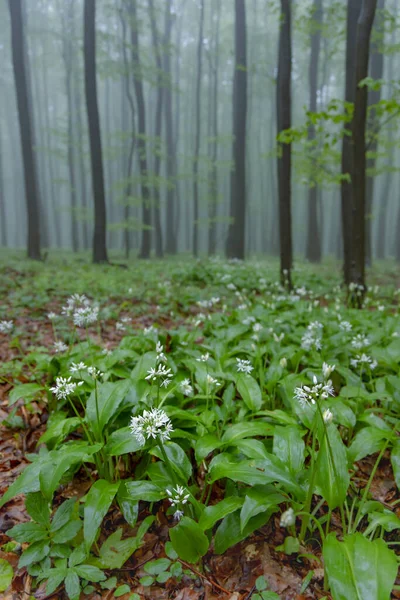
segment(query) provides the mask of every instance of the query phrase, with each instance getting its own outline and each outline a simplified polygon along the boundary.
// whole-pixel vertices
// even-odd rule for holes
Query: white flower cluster
[[[283,513],[282,513],[280,521],[280,527],[288,527],[294,525],[296,520],[295,515],[293,508],[290,508]]]
[[[98,379],[104,375],[100,370],[93,366],[88,366],[83,362],[76,363],[72,362],[69,371],[73,374],[77,373],[81,376],[82,371],[87,371],[88,374],[94,379]]]
[[[354,367],[356,368],[364,366],[368,366],[371,370],[375,369],[377,365],[377,361],[372,359],[372,358],[364,353],[360,354],[362,355],[357,355],[355,358],[350,360],[350,364]]]
[[[253,367],[250,362],[251,361],[243,359],[237,358],[236,357],[237,365],[237,371],[239,372],[243,372],[249,374],[250,374],[253,369]]]
[[[14,327],[13,321],[9,320],[11,321],[2,320],[4,321],[0,321],[0,333],[8,334],[11,333]]]
[[[166,413],[160,409],[154,408],[149,411],[145,410],[141,416],[131,418],[130,427],[132,435],[136,438],[140,445],[144,445],[146,441],[151,438],[163,441],[170,439],[170,434],[173,430],[172,424]]]
[[[54,348],[57,353],[59,353],[66,352],[68,349],[68,347],[64,342],[60,341],[55,341],[54,344]]]
[[[353,340],[351,342],[351,346],[356,349],[360,349],[364,347],[366,347],[370,345],[370,341],[368,337],[366,335],[362,334],[357,334]]]
[[[166,367],[163,363],[167,362],[167,359],[164,353],[162,344],[158,341],[156,345],[156,351],[157,355],[156,360],[156,364],[154,368],[150,368],[147,372],[149,374],[144,378],[150,382],[154,382],[160,379],[160,385],[164,387],[168,386],[172,379],[171,369]]]
[[[74,393],[76,387],[83,385],[83,382],[76,383],[71,381],[71,377],[68,378],[58,377],[56,379],[56,385],[50,388],[50,389],[55,395],[58,399],[65,399],[69,396]]]
[[[220,298],[218,297],[213,297],[209,300],[201,300],[197,301],[197,305],[201,307],[202,308],[211,308],[216,304],[220,302]]]
[[[322,372],[324,379],[329,379],[329,378],[331,374],[335,369],[335,365],[330,365],[325,362],[323,362],[322,368]]]
[[[209,374],[207,374],[206,379],[208,385],[213,386],[215,385],[217,387],[221,385],[220,382],[219,382]]]
[[[189,379],[187,378],[180,382],[180,391],[186,396],[191,396],[193,393],[193,387],[191,384]]]
[[[131,318],[129,317],[123,317],[120,319],[121,320],[116,322],[116,330],[119,331],[125,331],[127,327],[127,325],[131,322]]]
[[[169,497],[168,499],[173,507],[178,507],[174,514],[174,518],[179,521],[184,514],[184,513],[181,509],[187,502],[190,496],[187,490],[182,486],[178,485],[174,488],[172,490],[168,489],[166,491]]]
[[[323,326],[320,322],[316,321],[310,323],[307,328],[306,332],[303,336],[301,340],[301,347],[308,351],[314,348],[319,351],[322,347],[321,341],[322,339],[322,332]]]
[[[200,358],[195,359],[199,362],[208,362],[210,355],[207,351],[206,353],[200,356]]]
[[[66,305],[62,307],[62,313],[68,316],[72,316],[74,324],[79,327],[86,326],[97,321],[98,317],[99,309],[98,305],[92,305],[89,299],[84,295],[74,294],[68,298]]]
[[[315,375],[313,378],[313,383],[312,387],[305,385],[295,388],[294,393],[295,398],[303,407],[309,405],[315,405],[318,400],[327,398],[334,395],[334,389],[331,381],[329,380],[324,383],[318,383],[317,377]]]
[[[346,332],[350,332],[352,329],[352,325],[350,322],[346,321],[342,321],[339,323],[339,327],[342,331]]]

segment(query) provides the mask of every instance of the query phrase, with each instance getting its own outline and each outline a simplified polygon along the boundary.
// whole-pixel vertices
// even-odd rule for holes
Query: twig
[[[215,582],[206,577],[206,576],[198,571],[193,567],[191,565],[180,559],[178,559],[180,563],[189,569],[199,577],[203,579],[208,582],[211,586],[216,588],[228,595],[231,595],[232,593],[221,586]]]
[[[244,600],[249,600],[251,597],[256,588],[255,584],[254,584],[251,589],[247,595]]]

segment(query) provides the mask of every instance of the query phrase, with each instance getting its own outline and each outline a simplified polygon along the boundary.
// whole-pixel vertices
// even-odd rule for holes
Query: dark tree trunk
[[[357,26],[357,35],[355,65],[355,97],[352,133],[353,165],[351,174],[352,186],[352,242],[351,253],[352,257],[350,273],[350,282],[358,285],[361,293],[355,297],[355,301],[358,306],[362,304],[365,287],[365,201],[366,179],[366,153],[365,134],[367,114],[368,91],[366,86],[359,86],[360,82],[368,76],[368,70],[370,39],[376,8],[377,0],[364,0]]]
[[[311,51],[309,69],[309,108],[310,112],[315,113],[317,109],[318,75],[321,38],[321,30],[323,17],[322,0],[314,0],[312,20],[311,47]],[[309,261],[317,263],[321,261],[321,244],[318,220],[318,187],[315,180],[311,180],[308,195],[308,226],[306,250],[306,257]],[[314,124],[309,126],[308,133],[308,141],[313,142],[316,136]]]
[[[1,246],[7,247],[8,243],[7,226],[6,213],[5,202],[4,183],[3,160],[3,146],[1,126],[1,112],[0,114],[0,219],[1,241]]]
[[[366,263],[369,267],[372,263],[372,253],[371,240],[372,220],[374,193],[374,171],[376,163],[375,156],[378,150],[378,141],[379,119],[374,108],[370,108],[368,123],[371,140],[368,147],[368,151],[372,155],[367,160],[366,201],[365,241]],[[377,13],[371,39],[370,76],[375,80],[379,80],[383,78],[384,61],[383,49],[384,25],[384,16],[385,0],[378,0],[377,7]],[[368,103],[371,107],[377,104],[381,99],[381,89],[376,90],[370,90],[368,94]]]
[[[37,176],[33,144],[33,126],[31,109],[29,102],[27,76],[24,58],[25,54],[25,41],[22,14],[21,0],[9,0],[9,6],[11,21],[11,32],[12,54],[20,133],[23,160],[28,229],[27,249],[29,259],[41,260],[40,243],[39,214],[40,201],[39,197]]]
[[[153,186],[153,209],[155,232],[155,248],[157,258],[163,258],[163,246],[161,222],[160,211],[160,190],[159,183],[161,163],[161,145],[162,123],[162,112],[164,96],[164,89],[162,55],[160,47],[159,34],[158,34],[153,0],[148,0],[153,46],[156,60],[157,72],[157,92],[155,122],[155,145],[156,143],[154,162],[154,169],[155,183]],[[167,253],[168,251],[168,224],[167,226]],[[168,7],[168,1],[165,6]],[[168,206],[167,208],[167,216],[168,214]]]
[[[352,162],[353,156],[351,134],[351,124],[350,122],[345,125],[342,147],[341,170],[343,179],[341,185],[341,207],[344,263],[343,268],[344,279],[346,286],[350,281],[351,254],[352,238],[352,183],[350,179],[352,171]],[[345,101],[349,103],[354,103],[355,97],[355,64],[357,23],[360,12],[361,4],[360,0],[348,0],[347,7],[346,61],[345,62],[346,75],[345,88]]]
[[[217,229],[216,226],[218,194],[218,172],[217,168],[218,146],[218,100],[219,68],[219,36],[221,8],[221,3],[217,1],[216,6],[215,30],[213,37],[215,41],[214,44],[214,65],[211,61],[210,86],[212,85],[212,94],[210,110],[212,116],[211,123],[211,131],[212,141],[210,151],[211,168],[209,178],[209,218],[208,241],[208,252],[209,256],[216,254]]]
[[[197,75],[195,101],[195,144],[193,160],[193,237],[192,241],[193,245],[193,253],[196,258],[198,255],[198,229],[199,207],[199,186],[198,182],[199,160],[200,139],[201,127],[201,90],[202,68],[203,35],[204,17],[204,0],[200,0],[200,18],[198,42],[197,53]]]
[[[92,179],[94,202],[94,225],[93,248],[93,263],[108,262],[106,243],[106,210],[101,140],[97,95],[95,51],[95,0],[85,0],[84,7],[84,40],[85,86],[86,103],[89,129],[89,134],[91,157]]]
[[[280,256],[280,276],[282,285],[291,289],[292,249],[291,204],[291,144],[281,144],[278,155],[278,186],[279,208]],[[292,59],[291,36],[291,0],[281,0],[281,22],[279,36],[278,69],[277,84],[277,129],[279,133],[291,127],[291,65]]]
[[[245,229],[246,207],[246,127],[247,105],[247,83],[246,30],[245,0],[235,0],[235,47],[233,93],[233,144],[232,148],[233,168],[231,175],[231,195],[230,216],[232,221],[229,227],[226,249],[228,258],[244,259],[245,253]]]
[[[84,212],[83,229],[83,248],[88,249],[90,245],[90,241],[88,219],[89,206],[88,203],[88,197],[85,172],[86,173],[85,155],[84,148],[84,139],[85,139],[83,126],[82,111],[83,104],[81,94],[81,88],[78,68],[74,69],[75,75],[75,86],[74,84],[75,94],[74,100],[75,106],[77,132],[77,144],[78,146],[76,150],[78,158],[78,165],[80,188],[81,204]]]
[[[171,8],[171,0],[166,0],[165,5],[165,29],[164,38],[165,42],[164,59],[165,87],[164,91],[165,97],[165,117],[166,149],[167,153],[166,162],[167,189],[166,196],[166,252],[169,254],[176,254],[177,250],[176,229],[177,214],[176,207],[176,159],[174,143],[172,100],[172,91],[171,58],[170,54],[172,21]]]
[[[151,215],[150,198],[148,178],[147,151],[146,136],[146,119],[140,58],[140,51],[137,12],[137,0],[131,0],[130,4],[131,24],[131,35],[132,57],[134,68],[134,85],[137,104],[138,120],[138,139],[137,143],[139,155],[139,164],[141,176],[142,208],[142,214],[143,228],[140,252],[139,257],[143,259],[150,258],[151,242]]]

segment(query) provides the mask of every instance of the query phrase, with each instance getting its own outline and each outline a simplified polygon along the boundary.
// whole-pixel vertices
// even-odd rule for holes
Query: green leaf
[[[126,487],[126,482],[122,481],[119,488],[117,495],[117,500],[122,513],[124,517],[128,524],[132,527],[136,524],[138,515],[139,508],[139,504],[137,500],[133,500],[129,494],[128,490]]]
[[[103,519],[107,512],[119,488],[119,482],[115,483],[110,483],[104,480],[99,480],[94,483],[86,497],[84,512],[84,537],[86,550],[89,551],[96,537],[98,531]]]
[[[350,482],[350,478],[347,466],[347,461],[346,448],[335,425],[330,423],[326,428],[326,434],[320,434],[324,437],[320,442],[320,448],[318,453],[317,464],[315,479],[315,485],[319,492],[326,501],[330,509],[332,510],[339,506],[344,502]]]
[[[42,540],[44,541],[35,542],[30,545],[22,554],[19,561],[18,566],[20,568],[39,562],[49,554],[50,550],[49,544],[47,540]]]
[[[8,489],[1,499],[0,502],[0,508],[11,499],[22,493],[36,492],[40,490],[39,474],[42,467],[42,462],[40,459],[27,466],[17,479]]]
[[[82,543],[73,550],[69,557],[68,561],[68,565],[69,567],[73,567],[81,563],[86,559],[87,553],[84,542]]]
[[[249,410],[253,412],[261,409],[262,405],[262,397],[260,388],[256,380],[250,375],[241,373],[237,378],[237,388],[242,398]]]
[[[146,587],[151,586],[154,582],[154,577],[150,576],[145,576],[141,578],[140,579],[139,581],[142,586]]]
[[[395,481],[398,489],[400,490],[400,440],[394,443],[391,452],[391,462]]]
[[[4,592],[9,586],[12,580],[13,576],[13,569],[11,565],[5,559],[0,559],[0,592]]]
[[[37,523],[29,522],[19,524],[7,531],[7,535],[12,538],[21,543],[24,542],[29,542],[29,543],[43,540],[48,538],[48,532],[45,526]]]
[[[381,450],[388,435],[387,431],[374,427],[365,427],[357,433],[348,449],[349,462],[353,463],[367,456],[375,453]]]
[[[130,588],[129,585],[125,584],[120,586],[114,591],[114,597],[119,597],[125,594],[130,592]]]
[[[226,550],[239,542],[249,536],[252,532],[266,524],[270,518],[270,514],[266,513],[262,513],[251,519],[242,531],[240,524],[240,516],[238,512],[235,512],[225,517],[217,529],[214,541],[214,546],[216,554],[223,554]]]
[[[81,589],[78,574],[73,571],[69,571],[65,579],[65,589],[69,599],[72,600],[79,600],[80,593]]]
[[[170,460],[172,467],[182,481],[182,482],[186,483],[190,477],[192,473],[192,467],[190,462],[183,449],[177,444],[173,442],[164,442],[164,448],[168,458]],[[159,447],[156,447],[151,450],[151,454],[153,454],[159,458],[163,460],[163,457]]]
[[[149,562],[144,566],[144,570],[151,575],[158,575],[164,571],[168,569],[171,564],[171,560],[167,558],[162,558],[154,560]]]
[[[90,582],[96,582],[105,581],[106,577],[102,570],[95,566],[89,565],[85,565],[80,564],[80,565],[73,567],[78,576]]]
[[[50,448],[58,444],[73,431],[79,427],[80,423],[80,419],[77,417],[72,417],[59,420],[49,425],[46,431],[40,438],[37,445],[43,444],[47,444]]]
[[[209,454],[222,445],[221,441],[213,434],[207,434],[196,441],[194,446],[196,458],[198,464],[202,462]]]
[[[50,509],[49,502],[46,500],[41,492],[35,492],[27,494],[25,502],[25,506],[28,513],[34,521],[46,527],[50,524]]]
[[[170,538],[174,549],[180,558],[190,563],[196,563],[200,558],[206,554],[209,546],[209,542],[200,525],[188,517],[184,516],[175,527],[169,530]]]
[[[224,499],[213,506],[209,506],[205,508],[201,516],[199,521],[199,525],[203,530],[207,530],[212,528],[216,522],[223,518],[229,514],[239,509],[243,504],[243,498],[237,497],[232,496]]]
[[[95,564],[102,568],[111,569],[120,569],[129,558],[141,545],[145,531],[142,532],[136,536],[127,538],[122,540],[122,529],[119,528],[105,540],[100,549],[99,555],[99,559],[95,559]],[[146,529],[147,530],[150,525],[148,522]]]
[[[53,542],[57,544],[62,544],[67,542],[73,539],[78,533],[82,526],[82,522],[79,520],[75,520],[67,523],[62,527],[55,532],[53,536]]]
[[[94,389],[87,401],[86,410],[86,420],[94,433],[97,440],[101,439],[101,435],[103,430],[109,423],[128,393],[129,387],[132,383],[127,379],[113,383],[109,382],[97,385],[97,406],[96,403],[96,392]],[[99,423],[97,419],[97,410],[98,408]]]
[[[274,428],[269,424],[262,421],[253,421],[249,422],[242,422],[234,424],[227,428],[221,439],[221,440],[225,445],[247,437],[263,436],[264,437],[272,434]]]
[[[23,397],[25,401],[31,400],[36,397],[39,392],[44,389],[40,384],[34,383],[28,383],[24,384],[16,385],[9,394],[8,402],[10,406]]]
[[[267,495],[265,492],[254,489],[248,489],[246,495],[240,514],[240,520],[241,530],[244,530],[251,518],[261,513],[268,512],[270,516],[274,510],[273,510],[279,503],[284,502],[287,498],[278,492]]]
[[[134,481],[125,483],[127,492],[130,497],[132,501],[137,501],[141,500],[149,502],[159,501],[167,496],[166,491],[152,483],[147,481]]]
[[[57,588],[62,582],[65,578],[67,574],[67,568],[54,568],[46,572],[47,577],[46,590],[47,595],[51,595]]]
[[[305,444],[302,438],[301,433],[298,427],[293,427],[289,426],[283,427],[277,426],[274,431],[273,452],[282,462],[284,464],[288,466],[290,471],[295,474],[302,470],[304,463]]]
[[[51,522],[50,531],[54,532],[60,529],[71,519],[74,509],[76,505],[76,498],[70,498],[62,503],[57,510]]]
[[[334,600],[390,600],[392,590],[397,574],[398,569],[396,555],[390,550],[381,538],[370,542],[360,533],[345,536],[343,542],[338,541],[333,533],[330,533],[325,540],[323,547],[323,554],[332,594]]]
[[[133,435],[132,435],[129,427],[124,427],[114,432],[110,435],[106,445],[104,448],[105,451],[108,456],[120,456],[129,453],[133,453],[143,449],[142,447]]]

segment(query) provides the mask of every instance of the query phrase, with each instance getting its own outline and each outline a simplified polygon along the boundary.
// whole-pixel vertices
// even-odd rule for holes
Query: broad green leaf
[[[213,434],[208,434],[201,437],[196,441],[194,446],[196,458],[197,463],[200,463],[205,458],[212,452],[217,449],[222,445],[221,441]]]
[[[224,499],[216,504],[205,508],[199,520],[199,525],[204,531],[212,528],[216,522],[233,512],[239,509],[243,504],[243,498],[233,496]]]
[[[301,471],[304,465],[305,445],[298,427],[285,426],[287,427],[276,426],[274,431],[273,452],[282,462],[283,464],[287,465],[290,471],[295,474]]]
[[[161,500],[167,496],[166,490],[161,488],[154,484],[150,482],[146,481],[132,481],[126,483],[126,490],[132,501],[137,501],[142,500],[148,502],[152,502]]]
[[[267,512],[271,515],[275,508],[280,503],[288,499],[278,492],[268,495],[260,491],[253,489],[248,489],[245,498],[240,514],[240,522],[241,530],[243,531],[247,525],[250,519],[261,513]]]
[[[19,561],[18,566],[20,568],[39,562],[49,554],[50,550],[49,542],[46,540],[42,540],[44,541],[35,542],[30,545],[22,554]]]
[[[322,433],[323,438],[320,442],[320,446],[317,459],[316,466],[315,485],[319,492],[326,501],[330,509],[332,510],[341,505],[345,500],[350,481],[350,477],[347,467],[347,461],[346,448],[335,425],[330,423],[326,428],[326,434]]]
[[[171,564],[171,560],[167,558],[162,558],[154,560],[149,562],[144,566],[144,570],[151,575],[158,575],[164,571],[168,569]]]
[[[51,594],[55,591],[65,578],[68,572],[66,568],[55,568],[47,571],[46,574],[47,581],[46,584],[46,590],[47,596]]]
[[[26,523],[21,523],[15,526],[7,531],[7,535],[12,538],[21,543],[23,542],[27,542],[29,543],[43,540],[48,537],[48,532],[45,526],[37,523],[31,522]]]
[[[72,600],[78,600],[80,595],[81,590],[80,585],[79,578],[77,573],[71,570],[70,569],[65,579],[65,589],[69,599]]]
[[[77,417],[70,417],[72,418],[67,418],[57,421],[49,426],[44,434],[39,438],[38,445],[45,443],[51,449],[54,445],[58,444],[69,435],[69,434],[80,426],[80,419]]]
[[[186,483],[192,473],[192,467],[190,462],[183,449],[177,444],[173,442],[165,442],[164,447],[165,451],[174,471],[177,473],[182,482]],[[154,447],[150,452],[162,460],[164,459],[159,447]]]
[[[330,533],[325,540],[323,547],[324,562],[327,572],[332,594],[334,600],[390,600],[392,590],[397,574],[398,567],[395,553],[387,547],[383,539],[369,541],[360,533],[345,536],[343,542],[338,541],[333,533]]]
[[[8,489],[1,499],[0,502],[0,508],[11,499],[22,493],[36,492],[40,490],[39,474],[44,462],[40,458],[28,465],[17,479]]]
[[[250,520],[242,532],[240,525],[240,517],[239,512],[234,512],[225,517],[217,529],[214,541],[214,546],[216,554],[223,554],[226,550],[239,542],[249,536],[252,532],[266,524],[270,518],[270,514],[267,512],[260,514]]]
[[[393,444],[391,452],[391,462],[395,481],[398,489],[400,490],[400,439]]]
[[[37,396],[40,391],[44,389],[40,384],[34,383],[18,384],[10,391],[8,399],[10,406],[22,398],[26,401],[31,400]]]
[[[81,564],[73,568],[78,575],[78,576],[88,581],[93,582],[98,582],[106,580],[106,576],[98,567],[90,565],[85,564]]]
[[[59,507],[55,513],[51,523],[50,531],[54,532],[60,529],[71,519],[76,503],[76,498],[71,498],[64,501]]]
[[[142,450],[143,446],[140,445],[135,437],[132,435],[129,427],[124,427],[114,432],[110,435],[104,450],[108,456],[120,456],[129,453],[133,453]]]
[[[251,375],[247,374],[241,373],[238,377],[236,382],[238,390],[242,398],[249,410],[253,412],[261,409],[262,405],[262,396],[260,388],[257,382]]]
[[[97,480],[92,486],[87,495],[84,510],[84,537],[86,550],[89,551],[96,538],[97,533],[104,518],[119,488],[119,482],[115,483],[111,483],[104,480]]]
[[[254,421],[237,423],[228,427],[220,440],[226,445],[240,439],[251,437],[260,436],[264,437],[272,434],[273,430],[273,426],[265,422],[258,420],[260,421]]]
[[[82,524],[80,520],[75,520],[67,523],[62,527],[55,532],[53,536],[53,542],[57,544],[62,544],[67,542],[73,539],[77,534],[81,528]]]
[[[136,524],[138,515],[139,507],[139,502],[131,498],[128,491],[126,487],[126,482],[122,480],[117,494],[117,500],[122,513],[124,517],[128,524],[132,527]]]
[[[96,402],[96,392],[94,389],[87,401],[86,410],[86,419],[95,435],[97,440],[100,440],[102,432],[109,423],[123,401],[128,391],[131,384],[129,380],[125,379],[114,383],[109,382],[97,385],[97,405]],[[97,419],[97,410],[98,408],[99,423]]]
[[[139,532],[136,536],[122,539],[122,528],[118,529],[105,540],[100,549],[99,558],[90,560],[99,567],[107,569],[120,569],[133,553],[139,548],[142,543],[144,534],[153,521],[153,518],[147,521],[145,529]]]
[[[351,464],[367,456],[380,451],[384,444],[384,442],[388,436],[388,432],[374,427],[363,427],[356,435],[348,449],[348,457]]]
[[[200,558],[206,554],[209,546],[209,542],[207,537],[198,523],[188,517],[184,516],[175,527],[171,528],[169,531],[170,538],[174,549],[180,558],[190,563],[196,563]]]
[[[4,559],[0,559],[0,592],[4,592],[9,586],[12,580],[13,576],[13,569],[10,563]]]
[[[260,440],[252,439],[245,439],[239,440],[234,443],[234,447],[236,448],[248,458],[257,459],[267,459],[269,455],[266,449],[264,444]]]
[[[27,494],[25,502],[25,506],[28,513],[34,521],[46,527],[50,524],[50,508],[48,500],[46,500],[41,492],[35,492]]]

